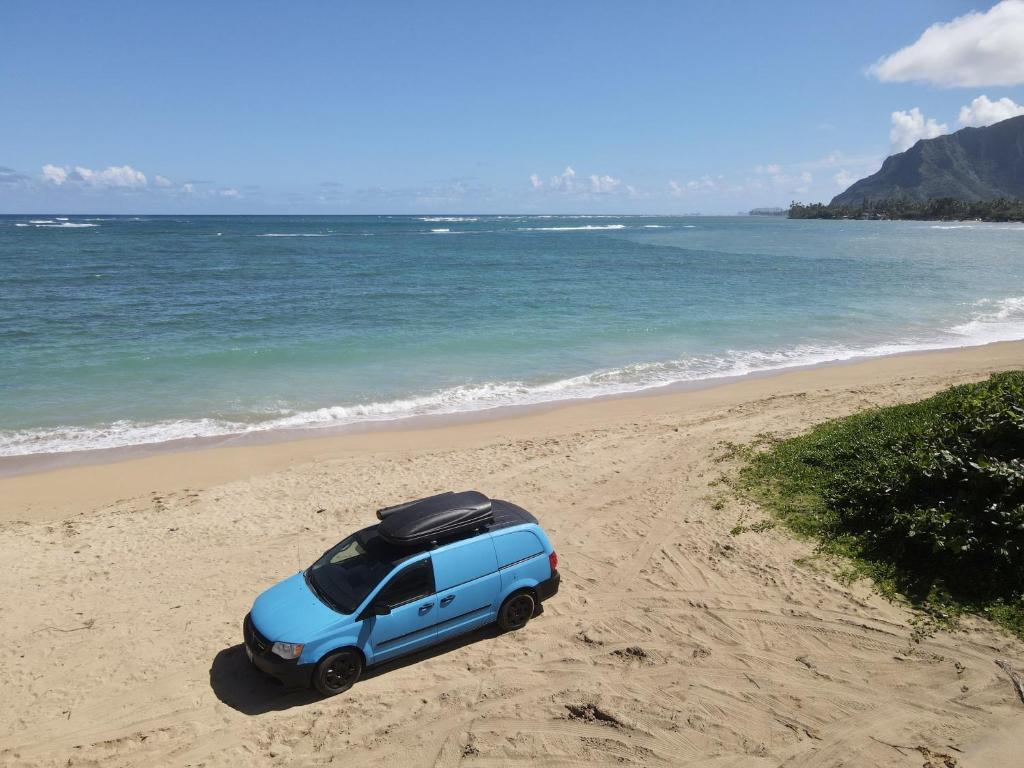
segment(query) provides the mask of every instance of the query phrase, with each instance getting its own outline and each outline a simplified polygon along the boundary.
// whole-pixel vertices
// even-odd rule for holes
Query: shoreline
[[[911,372],[918,368],[950,370],[984,361],[984,372],[1024,366],[1024,341],[1003,341],[975,346],[905,352],[749,373],[738,376],[674,383],[635,392],[549,402],[330,427],[277,430],[90,451],[0,458],[0,520],[48,518],[75,502],[110,503],[119,498],[173,487],[186,488],[240,479],[330,454],[432,449],[496,439],[515,432],[580,428],[679,409],[688,410],[713,404],[821,386],[824,381],[837,388],[860,376]]]
[[[171,453],[203,451],[214,449],[287,443],[381,432],[400,432],[439,429],[460,424],[489,422],[560,409],[579,404],[600,403],[625,399],[653,397],[718,388],[743,381],[777,377],[787,373],[839,366],[855,365],[876,360],[918,355],[927,355],[1008,344],[1024,343],[1024,339],[995,341],[960,346],[913,349],[877,355],[866,354],[812,363],[790,365],[736,374],[656,384],[631,391],[597,394],[587,397],[570,397],[530,403],[508,404],[438,413],[417,414],[392,418],[373,418],[337,425],[310,425],[291,427],[278,427],[215,435],[189,437],[105,448],[0,456],[0,479],[29,475],[74,467],[112,464]]]

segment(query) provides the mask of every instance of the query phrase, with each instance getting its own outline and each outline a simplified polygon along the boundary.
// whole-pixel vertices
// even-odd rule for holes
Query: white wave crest
[[[454,223],[463,222],[474,222],[479,221],[479,217],[447,216],[435,216],[433,217],[419,217],[419,220],[425,222],[450,222]]]
[[[328,237],[329,235],[325,233],[264,233],[257,236],[262,237]]]
[[[976,303],[977,312],[970,321],[951,327],[950,332],[970,340],[972,344],[978,344],[1014,340],[1024,337],[1024,296],[1019,297],[1010,297],[998,300],[985,299]]]
[[[60,221],[40,220],[31,220],[27,223],[19,223],[15,225],[21,227],[30,226],[37,228],[90,228],[99,226],[98,224],[82,222],[73,222],[64,220]]]
[[[574,226],[552,227],[520,227],[516,229],[519,231],[581,231],[604,230],[619,230],[623,229],[627,226],[623,224],[610,224],[608,225],[592,225]]]

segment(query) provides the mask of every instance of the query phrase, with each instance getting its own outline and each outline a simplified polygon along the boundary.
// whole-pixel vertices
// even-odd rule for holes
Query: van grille
[[[244,622],[243,629],[244,640],[255,653],[264,653],[271,647],[272,643],[270,640],[257,631],[251,619],[251,615],[247,615]]]

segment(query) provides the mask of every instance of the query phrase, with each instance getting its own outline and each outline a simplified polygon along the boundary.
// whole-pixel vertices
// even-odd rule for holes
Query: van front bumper
[[[246,614],[243,624],[243,635],[245,651],[252,664],[260,671],[274,678],[284,686],[290,688],[310,687],[315,664],[299,664],[297,660],[282,659],[271,651],[273,643],[259,633],[254,626],[250,615]]]

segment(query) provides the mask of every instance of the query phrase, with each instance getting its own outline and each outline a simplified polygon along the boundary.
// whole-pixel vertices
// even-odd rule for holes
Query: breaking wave
[[[246,421],[206,418],[140,423],[123,420],[96,427],[63,427],[0,432],[0,457],[113,448],[194,438],[226,436],[286,429],[310,429],[393,421],[410,417],[449,414],[632,393],[661,386],[728,377],[898,353],[960,347],[1024,338],[1024,296],[976,302],[969,321],[936,332],[932,338],[897,341],[872,345],[799,345],[771,350],[727,350],[719,354],[688,357],[676,360],[639,363],[546,382],[510,381],[459,386],[420,395],[378,402],[345,404],[311,410],[277,411],[255,415]]]
[[[603,230],[618,230],[625,229],[627,225],[621,224],[609,224],[607,225],[593,225],[550,227],[519,227],[517,231],[580,231]]]
[[[29,222],[19,222],[14,225],[17,227],[54,228],[87,228],[98,227],[98,224],[85,222],[72,222],[62,218],[57,220],[29,220]]]

